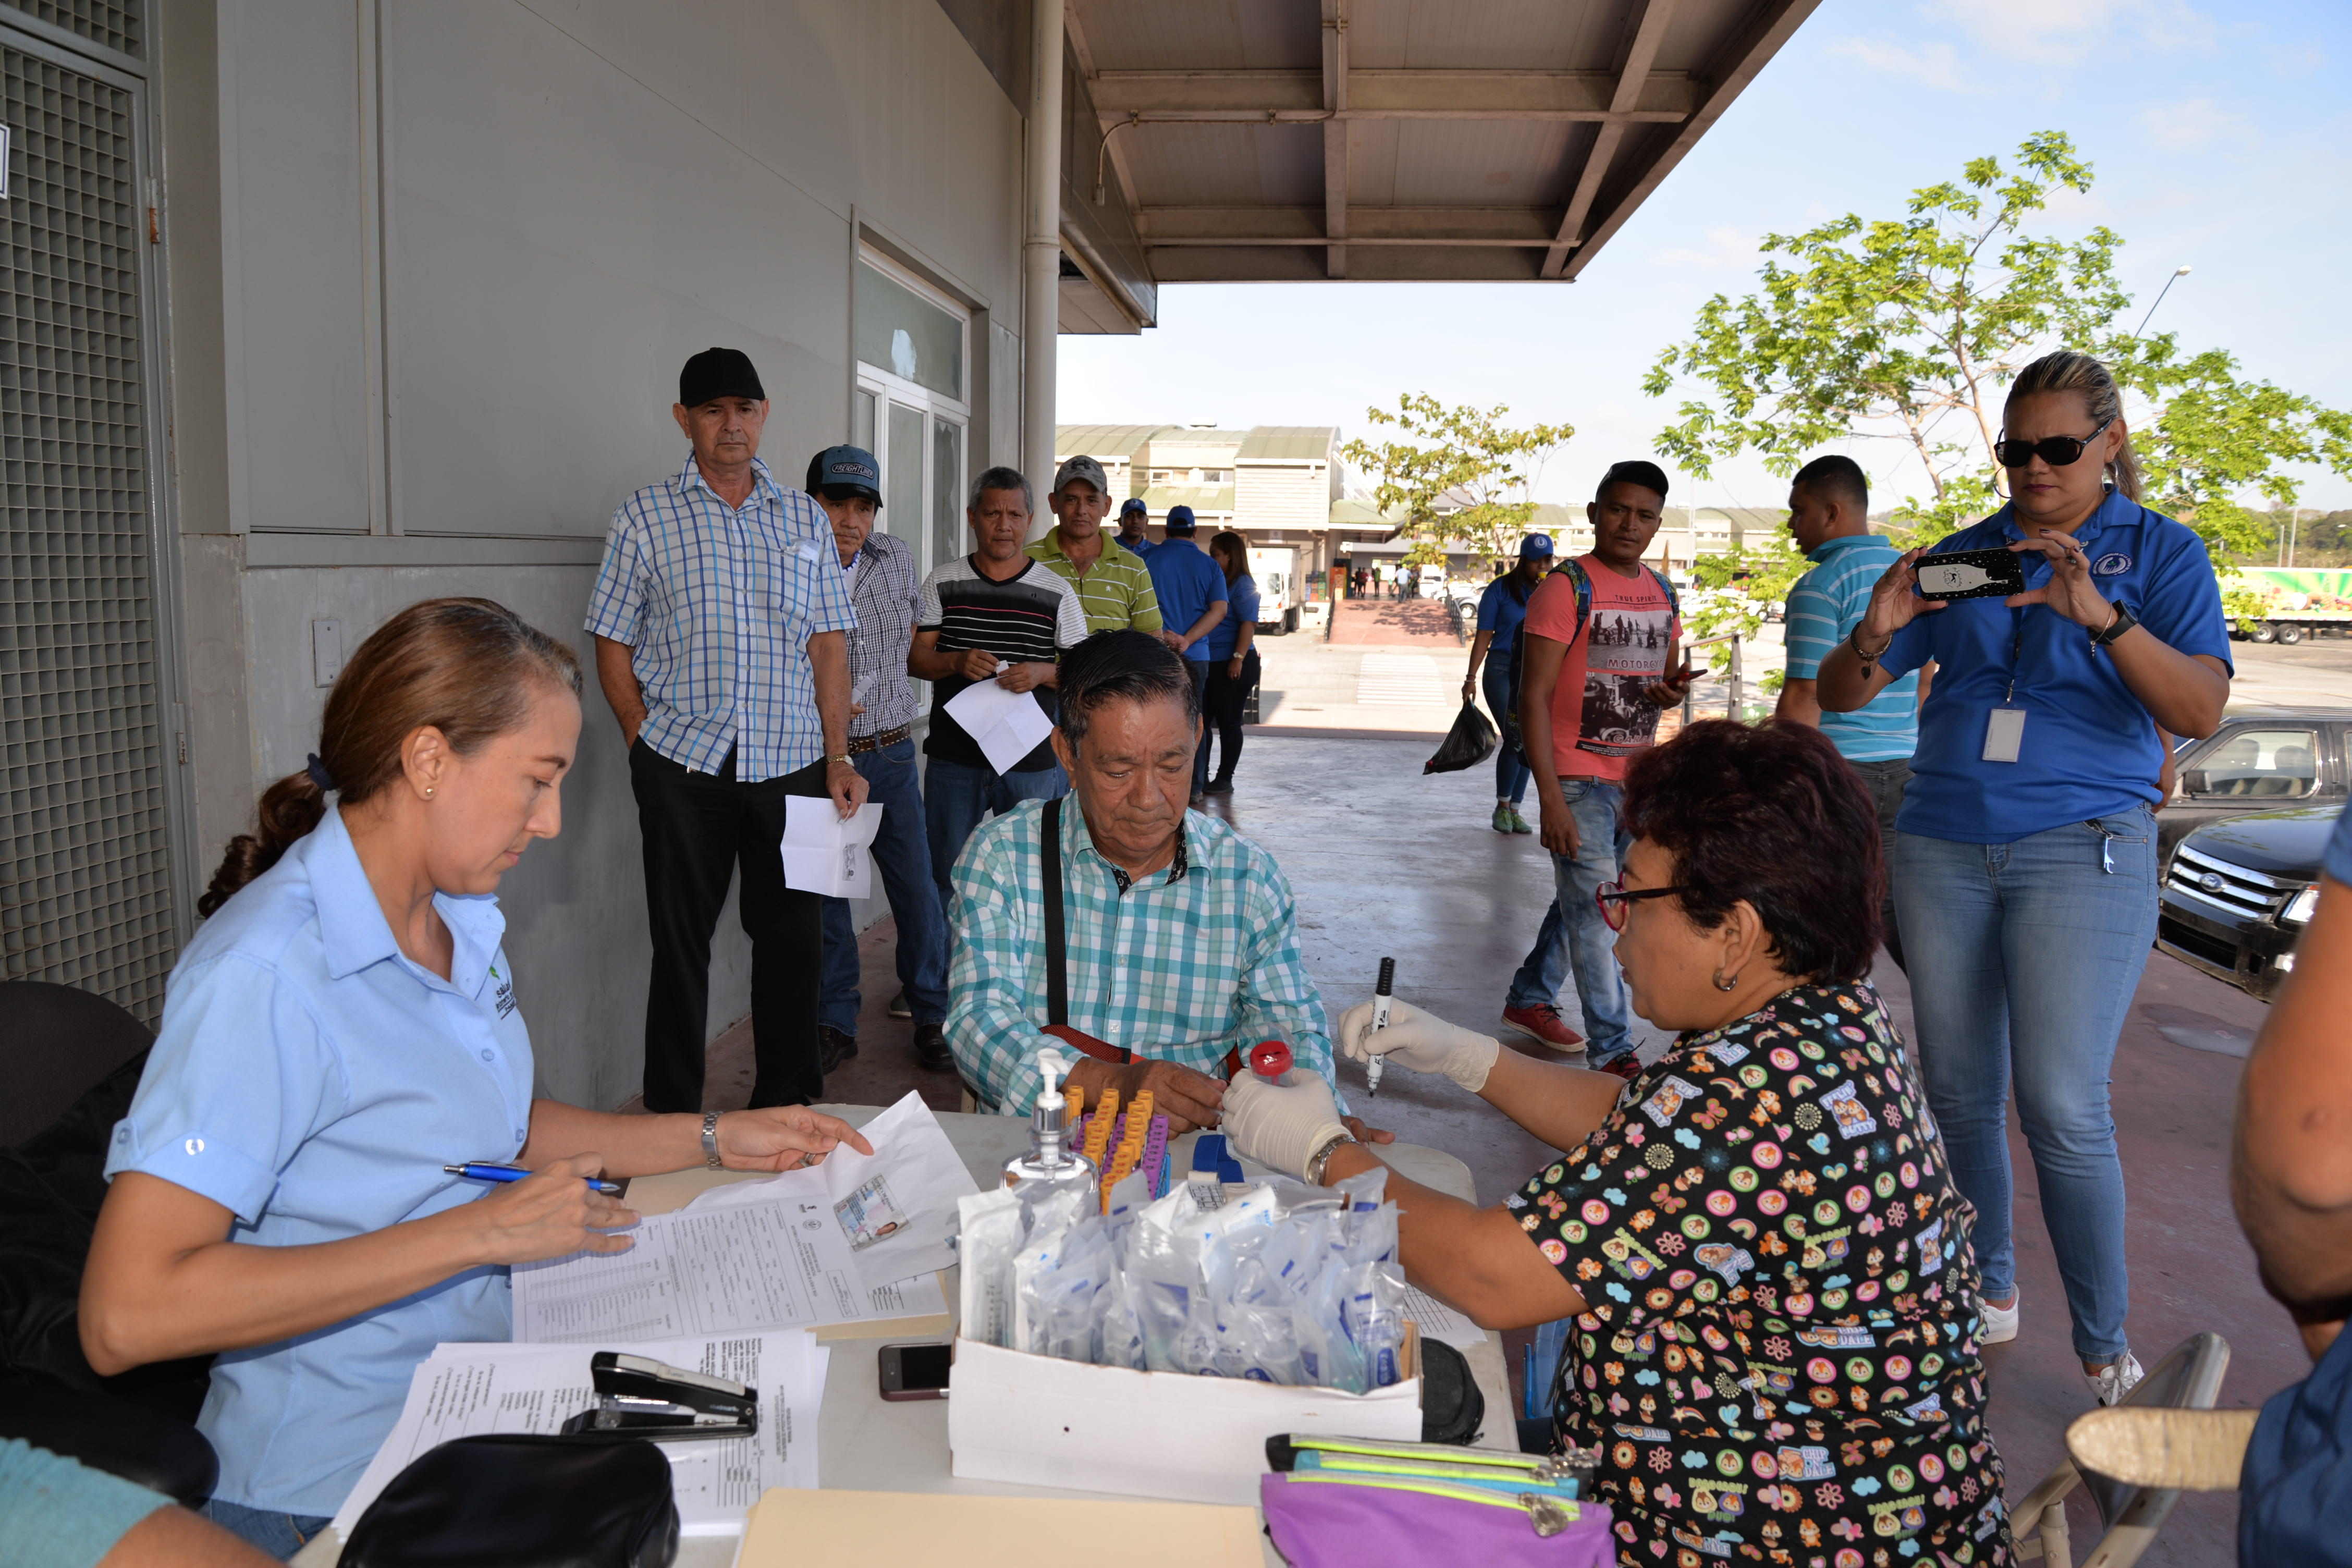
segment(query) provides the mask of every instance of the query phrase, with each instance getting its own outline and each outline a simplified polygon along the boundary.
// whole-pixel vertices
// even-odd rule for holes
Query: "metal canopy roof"
[[[1152,318],[1158,282],[1219,280],[1573,279],[1791,35],[1819,0],[1068,0],[1063,331],[1138,330]]]

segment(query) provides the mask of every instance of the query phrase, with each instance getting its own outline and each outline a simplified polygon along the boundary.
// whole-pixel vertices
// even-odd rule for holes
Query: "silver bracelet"
[[[712,1110],[704,1114],[700,1136],[701,1144],[704,1151],[706,1166],[713,1171],[724,1168],[717,1140],[717,1131],[720,1114]]]

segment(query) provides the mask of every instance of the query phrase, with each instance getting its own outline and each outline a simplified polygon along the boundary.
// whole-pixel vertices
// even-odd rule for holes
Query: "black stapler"
[[[755,1390],[739,1382],[686,1371],[646,1357],[624,1352],[598,1352],[590,1361],[596,1404],[567,1419],[562,1429],[563,1435],[647,1438],[657,1442],[751,1436],[758,1431],[758,1399]]]

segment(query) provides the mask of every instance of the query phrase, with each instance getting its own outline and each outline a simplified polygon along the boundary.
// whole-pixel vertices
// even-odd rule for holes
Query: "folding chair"
[[[2129,1568],[2151,1544],[2183,1488],[2133,1485],[2081,1466],[2072,1458],[2057,1466],[2011,1510],[2012,1533],[2020,1561],[2043,1560],[2051,1568],[2074,1568],[2064,1509],[2064,1498],[2080,1483],[2089,1490],[2102,1517],[2103,1533],[2080,1568]],[[2159,1361],[2125,1399],[2124,1407],[2211,1410],[2231,1357],[2228,1343],[2220,1334],[2206,1332],[2191,1336]]]

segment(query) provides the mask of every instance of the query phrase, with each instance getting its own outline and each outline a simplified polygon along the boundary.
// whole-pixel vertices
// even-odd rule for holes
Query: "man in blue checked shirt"
[[[858,623],[848,637],[853,695],[847,750],[885,812],[870,851],[896,925],[896,962],[918,1058],[925,1068],[946,1071],[954,1066],[941,1030],[946,1010],[947,930],[929,854],[911,725],[918,709],[907,663],[918,616],[919,573],[909,543],[875,528],[882,500],[878,462],[865,448],[845,445],[827,448],[812,459],[805,484],[831,521],[835,550],[849,586]],[[857,1054],[856,1026],[861,1005],[856,934],[847,900],[823,898],[824,951],[819,1034],[825,1071]]]
[[[1775,717],[1820,727],[1861,776],[1876,806],[1887,876],[1881,893],[1885,946],[1899,968],[1904,959],[1891,889],[1895,823],[1904,799],[1917,737],[1917,713],[1927,696],[1933,666],[1895,681],[1863,708],[1852,712],[1824,712],[1816,698],[1816,680],[1821,661],[1847,637],[1867,609],[1873,587],[1899,552],[1892,542],[1867,527],[1867,479],[1853,459],[1834,454],[1816,458],[1799,471],[1790,486],[1789,526],[1800,550],[1815,564],[1791,588],[1786,605],[1787,674]]]
[[[615,513],[588,612],[600,683],[626,739],[641,826],[653,962],[646,1017],[644,1107],[652,1112],[702,1111],[710,939],[739,860],[743,871],[739,913],[751,942],[756,1070],[751,1107],[810,1103],[823,1095],[823,1070],[817,1033],[822,920],[819,897],[784,886],[780,849],[790,796],[827,798],[847,817],[869,794],[847,751],[851,684],[846,641],[857,623],[827,518],[813,497],[781,487],[757,455],[768,405],[757,371],[740,351],[712,347],[686,362],[673,414],[692,450],[677,475],[635,492]]]
[[[1066,1080],[1093,1102],[1105,1089],[1117,1088],[1124,1105],[1147,1089],[1177,1132],[1217,1124],[1232,1053],[1272,1038],[1287,1042],[1297,1072],[1334,1076],[1326,1011],[1299,954],[1291,890],[1273,857],[1216,818],[1186,808],[1201,715],[1195,688],[1181,658],[1153,634],[1129,629],[1096,633],[1063,657],[1054,750],[1071,780],[1071,794],[1054,805],[1064,909],[1066,1026],[1088,1038]],[[1047,1036],[1053,994],[1045,938],[1045,802],[1026,800],[976,829],[954,868],[954,944],[947,1033],[961,1073],[986,1110],[1027,1115],[1041,1088],[1036,1054],[1049,1045],[1070,1056],[1068,1037]],[[1358,1139],[1391,1141],[1349,1119]]]

